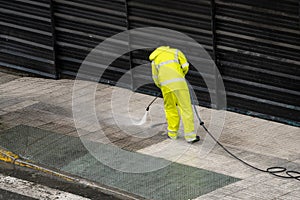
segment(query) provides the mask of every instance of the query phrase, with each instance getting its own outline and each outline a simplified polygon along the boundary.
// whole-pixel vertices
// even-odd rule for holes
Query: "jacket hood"
[[[160,46],[162,47],[158,47],[155,51],[153,51],[149,57],[149,60],[152,61],[161,53],[171,48],[168,46]]]

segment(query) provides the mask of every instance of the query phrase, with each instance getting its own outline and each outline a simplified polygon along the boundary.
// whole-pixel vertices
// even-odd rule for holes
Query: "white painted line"
[[[0,174],[0,189],[6,190],[15,193],[33,198],[44,200],[54,199],[59,200],[89,200],[89,199],[76,195],[66,192],[55,189],[50,188],[42,185],[37,184],[24,180],[18,179],[13,177],[7,176]]]

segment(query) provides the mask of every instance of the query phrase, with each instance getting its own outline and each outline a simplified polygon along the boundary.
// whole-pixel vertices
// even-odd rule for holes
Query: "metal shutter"
[[[75,76],[81,64],[88,54],[93,49],[105,39],[113,35],[126,30],[126,15],[125,2],[121,0],[114,0],[110,1],[104,0],[91,1],[81,0],[54,0],[55,6],[55,16],[57,40],[58,62],[61,73]],[[105,72],[104,78],[107,82],[114,83],[129,69],[129,57],[125,55],[111,64],[111,68]]]
[[[144,27],[163,27],[181,32],[193,38],[199,43],[212,55],[213,51],[212,41],[210,0],[197,1],[195,0],[178,1],[166,0],[157,0],[150,3],[146,0],[128,0],[129,25],[130,29]],[[149,63],[145,67],[145,68],[134,72],[133,76],[135,81],[142,82],[146,79],[151,79],[151,75],[150,71],[151,69],[148,57],[151,52],[149,51],[134,51],[132,54],[132,63],[133,69],[138,65]],[[194,87],[196,91],[199,100],[201,104],[208,105],[210,104],[210,98],[204,82],[201,76],[192,67],[187,78]],[[158,89],[152,84],[140,88],[139,91],[149,93],[154,92],[158,92]]]
[[[11,68],[19,69],[49,77],[57,78],[53,40],[53,32],[51,10],[51,4],[49,0],[0,0],[1,7],[0,10],[0,41],[1,39],[0,48],[0,65]]]
[[[274,1],[262,0],[258,1],[242,0],[216,0],[216,20],[217,56],[220,68],[226,87],[229,107],[234,110],[238,110],[245,113],[255,115],[287,122],[292,124],[296,121],[300,122],[300,117],[299,113],[300,109],[300,45],[299,8],[299,0],[278,0]]]

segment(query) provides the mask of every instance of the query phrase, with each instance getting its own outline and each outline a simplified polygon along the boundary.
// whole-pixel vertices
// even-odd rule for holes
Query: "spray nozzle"
[[[150,106],[157,100],[158,96],[156,96],[155,99],[152,100],[146,109],[146,111],[149,111]]]

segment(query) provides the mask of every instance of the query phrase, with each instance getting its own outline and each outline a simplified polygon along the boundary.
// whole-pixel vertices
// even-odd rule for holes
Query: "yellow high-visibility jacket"
[[[159,87],[162,91],[162,93],[165,93],[176,90],[184,89],[188,90],[187,84],[185,80],[185,76],[189,69],[189,64],[184,54],[180,50],[172,48],[168,46],[161,46],[151,53],[148,60],[152,61],[152,77],[157,87]]]

